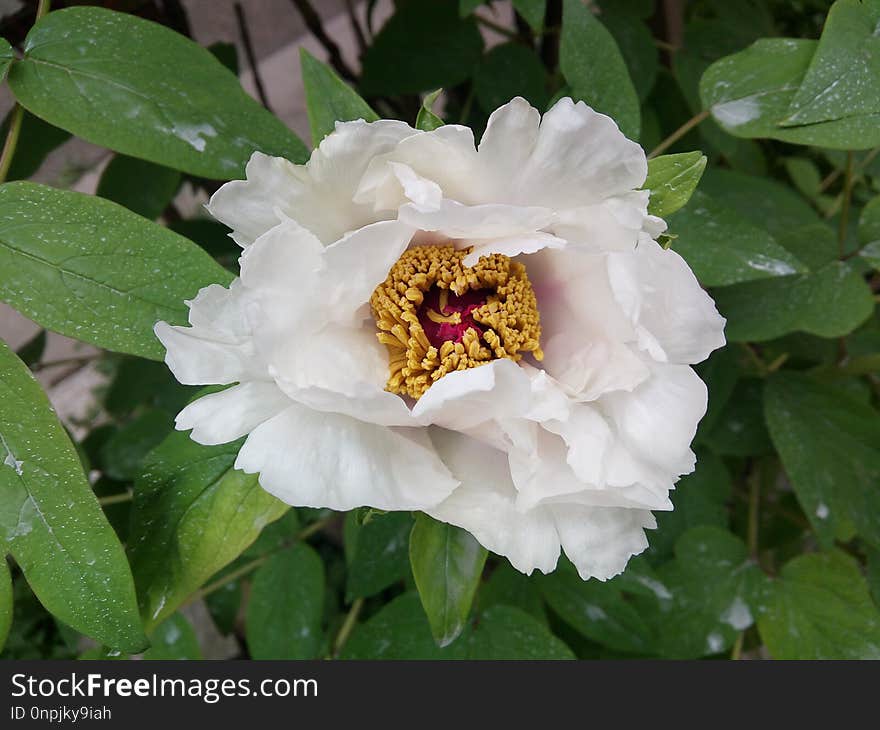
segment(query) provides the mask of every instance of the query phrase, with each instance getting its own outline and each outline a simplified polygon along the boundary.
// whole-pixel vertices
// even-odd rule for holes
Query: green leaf
[[[151,635],[151,648],[143,654],[143,660],[198,660],[202,658],[201,651],[195,631],[186,617],[179,613],[175,613],[155,628]]]
[[[651,191],[648,213],[664,218],[685,206],[696,188],[706,166],[707,159],[700,151],[661,156],[648,161],[648,175],[643,188]]]
[[[409,552],[412,569],[419,595],[437,644],[442,648],[454,641],[464,629],[488,553],[467,531],[449,524],[436,521],[426,515],[418,513],[410,539]]]
[[[0,38],[0,82],[4,81],[11,65],[14,59],[14,55],[13,50],[9,42],[4,38]]]
[[[615,579],[607,582],[583,581],[575,571],[567,567],[558,567],[553,573],[540,577],[539,583],[545,600],[555,613],[585,637],[615,650],[637,654],[650,654],[654,642],[653,629],[642,618],[636,609],[622,593],[619,580]]]
[[[483,4],[483,0],[459,0],[459,14],[461,17],[465,17],[469,15]]]
[[[751,626],[765,585],[765,578],[758,568],[748,557],[746,547],[738,537],[718,527],[703,526],[690,529],[679,538],[675,550],[676,559],[657,570],[659,582],[654,596],[639,601],[644,617],[654,626],[657,638],[656,647],[660,655],[671,658],[696,658],[720,653],[730,648],[738,634]]]
[[[543,28],[545,13],[546,0],[512,0],[513,8],[518,12],[534,31],[539,31]]]
[[[639,99],[620,51],[612,35],[580,0],[564,0],[560,55],[560,67],[565,79],[572,89],[572,97],[584,101],[596,110],[613,118],[626,136],[638,140],[640,129]]]
[[[241,442],[208,447],[195,444],[186,433],[174,432],[147,457],[141,477],[136,481],[129,541],[129,553],[143,616],[148,627],[155,626],[172,613],[211,576],[241,554],[257,537],[264,526],[279,518],[289,508],[260,488],[257,477],[232,469]]]
[[[12,624],[14,607],[12,581],[8,563],[5,556],[0,560],[0,652],[2,652],[4,646]]]
[[[880,270],[880,196],[877,196],[867,203],[862,210],[859,222],[858,235],[859,244],[863,247],[858,254],[876,269]]]
[[[119,541],[107,521],[83,473],[76,450],[55,415],[47,399],[29,371],[4,344],[0,343],[0,530],[7,551],[12,554],[41,603],[48,611],[80,632],[117,649],[133,653],[144,648],[146,642],[139,619],[132,577]]]
[[[753,281],[718,289],[713,292],[718,309],[728,320],[726,336],[729,341],[766,341],[794,331],[801,331],[824,337],[838,337],[852,332],[870,316],[874,308],[873,297],[860,272],[848,262],[834,261],[813,274],[780,277],[763,281]]]
[[[35,174],[50,153],[71,137],[70,133],[48,123],[24,110],[19,138],[20,142],[16,147],[6,180],[10,181],[30,178]],[[4,118],[3,123],[0,127],[0,137],[5,139],[8,129],[11,113]]]
[[[0,186],[0,268],[5,272],[0,282],[0,298],[46,328],[105,348],[158,360],[164,357],[164,349],[152,333],[158,319],[181,325],[187,321],[186,299],[191,299],[199,289],[212,283],[228,284],[233,277],[191,242],[109,201],[79,193],[63,191],[28,182],[12,182]]]
[[[483,39],[472,17],[463,18],[459,16],[458,0],[433,0],[429,3],[402,3],[392,17],[384,25],[363,57],[363,71],[361,87],[364,94],[376,96],[426,92],[443,86],[452,87],[468,79],[479,61],[483,46]]]
[[[134,16],[94,7],[75,7],[49,13],[30,30],[25,43],[25,58],[14,65],[8,79],[17,100],[32,113],[86,140],[137,157],[203,177],[221,179],[243,176],[245,164],[255,150],[301,162],[309,155],[304,145],[285,125],[244,92],[237,79],[208,51],[170,29]]]
[[[674,506],[673,511],[656,512],[657,529],[649,533],[649,547],[646,555],[654,562],[671,558],[678,539],[692,527],[703,526],[728,527],[729,519],[726,503],[730,499],[732,488],[730,476],[721,459],[712,453],[701,450],[698,455],[695,471],[679,480],[670,496]]]
[[[495,605],[505,605],[521,609],[536,618],[543,624],[547,624],[547,617],[542,598],[536,581],[515,569],[507,562],[502,562],[494,567],[488,580],[480,587],[477,599],[480,613]]]
[[[257,570],[252,583],[246,619],[246,634],[249,651],[253,659],[312,659],[317,657],[324,643],[321,627],[324,599],[324,570],[322,561],[316,552],[307,545],[300,543],[272,556]]]
[[[442,119],[432,111],[434,104],[441,93],[443,89],[438,89],[428,94],[427,94],[423,100],[417,115],[416,122],[416,128],[423,131],[433,131],[446,123]]]
[[[690,265],[700,282],[706,286],[720,286],[760,279],[783,276],[804,272],[807,268],[779,244],[767,230],[753,225],[723,200],[696,189],[689,204],[668,218],[670,232],[677,235],[672,246]]]
[[[43,355],[46,347],[47,333],[45,329],[40,329],[35,335],[17,350],[16,354],[29,368],[39,362]]]
[[[863,537],[876,547],[880,545],[880,414],[869,405],[849,397],[837,389],[793,372],[783,372],[768,380],[765,397],[765,414],[770,433],[803,510],[817,534],[826,545],[832,543],[842,518],[851,521]]]
[[[180,185],[181,176],[177,170],[123,155],[116,155],[106,167],[99,182],[96,194],[117,203],[150,220],[156,220],[172,201]]]
[[[105,475],[113,479],[123,481],[132,481],[140,472],[143,459],[153,448],[159,445],[173,429],[173,419],[170,414],[157,410],[147,410],[114,432],[100,448],[101,464]]]
[[[651,92],[657,76],[659,65],[659,53],[650,29],[630,8],[626,8],[615,3],[602,8],[601,21],[613,37],[627,66],[630,78],[640,101],[644,101]]]
[[[779,579],[771,584],[768,599],[758,619],[760,634],[772,658],[782,660],[850,659],[880,659],[880,613],[872,601],[857,561],[836,549],[829,553],[801,555],[783,566]]]
[[[476,71],[474,79],[474,87],[477,101],[485,112],[490,113],[515,97],[522,96],[538,109],[545,108],[549,95],[546,89],[546,72],[542,62],[533,50],[517,42],[511,42],[496,46],[483,57]]]
[[[358,530],[352,558],[348,569],[346,594],[348,602],[355,598],[372,596],[409,575],[409,557],[408,546],[410,533],[413,527],[413,520],[409,512],[394,512],[374,517]]]
[[[701,437],[701,441],[715,453],[724,456],[750,457],[771,453],[773,449],[764,421],[763,398],[763,380],[752,377],[744,377],[738,380],[727,403],[718,416],[712,429]]]
[[[862,113],[810,124],[787,126],[790,106],[804,80],[818,45],[816,41],[786,38],[764,38],[744,50],[716,61],[704,73],[700,82],[700,94],[704,107],[710,109],[714,118],[725,131],[737,137],[757,138],[768,137],[797,144],[813,145],[835,149],[866,149],[880,144],[880,116],[876,113]],[[866,84],[872,83],[862,76]]]
[[[418,597],[413,591],[397,597],[366,622],[356,628],[342,652],[343,659],[573,659],[570,649],[529,614],[512,607],[497,605],[488,609],[466,627],[459,639],[444,649],[436,645]]]
[[[237,620],[241,607],[243,596],[242,582],[238,580],[233,580],[221,586],[204,597],[205,604],[218,630],[222,635],[230,635],[235,629]]]
[[[832,7],[826,20],[818,46],[803,80],[788,108],[788,116],[780,123],[787,128],[834,121],[847,117],[872,117],[875,125],[880,118],[880,38],[877,30],[880,25],[880,3],[875,0],[837,0]]]
[[[301,70],[306,96],[306,102],[313,144],[316,148],[324,137],[334,131],[336,122],[362,119],[368,122],[378,120],[378,116],[365,101],[328,66],[315,58],[306,49],[301,47],[300,52]]]

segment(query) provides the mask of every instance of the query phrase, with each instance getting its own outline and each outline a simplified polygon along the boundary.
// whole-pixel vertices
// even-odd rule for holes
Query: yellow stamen
[[[471,249],[457,250],[451,246],[417,246],[405,252],[392,268],[387,278],[374,292],[370,301],[378,331],[377,337],[389,350],[389,377],[386,387],[388,391],[417,399],[437,380],[450,372],[481,366],[500,357],[519,361],[526,353],[541,361],[543,354],[540,345],[541,328],[536,299],[523,265],[501,254],[482,256],[474,267],[464,267],[463,260]],[[419,320],[419,309],[432,286],[439,289],[439,312],[429,308],[422,314],[433,322],[459,325],[462,321],[461,312],[455,311],[448,314],[450,291],[459,297],[469,290],[486,291],[486,303],[471,312],[471,318],[481,326],[482,334],[472,327],[467,329],[458,342],[446,341],[436,348],[429,340]]]

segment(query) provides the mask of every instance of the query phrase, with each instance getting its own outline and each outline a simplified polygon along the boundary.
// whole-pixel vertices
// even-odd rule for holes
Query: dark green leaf
[[[129,652],[142,650],[146,643],[138,615],[133,582],[121,545],[102,512],[82,470],[77,453],[43,393],[28,369],[0,342],[0,458],[0,531],[7,551],[13,555],[37,597],[46,609],[73,628],[110,646]]]
[[[409,575],[409,536],[413,526],[413,520],[409,512],[394,512],[374,517],[359,529],[347,577],[347,601],[355,598],[372,596]]]
[[[45,350],[47,338],[47,334],[45,329],[40,329],[35,335],[17,350],[16,354],[29,368],[41,360]]]
[[[426,92],[441,87],[452,87],[464,81],[472,75],[482,52],[483,40],[472,17],[460,19],[457,0],[433,0],[429,3],[409,2],[401,5],[376,36],[363,58],[362,91],[368,95],[389,95]]]
[[[542,598],[536,581],[513,568],[508,562],[503,562],[494,567],[489,579],[480,587],[477,597],[477,601],[480,613],[495,605],[506,605],[521,609],[545,624],[547,620]]]
[[[347,121],[361,119],[370,122],[379,118],[369,105],[328,66],[315,58],[304,48],[300,48],[301,72],[306,95],[307,108],[313,144],[316,148],[324,137],[334,131],[336,121]]]
[[[837,550],[830,553],[799,556],[784,566],[778,580],[773,582],[767,601],[758,619],[758,628],[771,657],[781,660],[854,659],[880,659],[880,614],[871,597],[856,560]]]
[[[689,204],[668,219],[670,232],[678,236],[673,243],[673,248],[685,258],[702,284],[708,286],[720,286],[760,279],[790,275],[805,271],[806,267],[779,244],[767,230],[752,224],[720,198],[708,194],[698,189],[693,195]]]
[[[169,432],[173,430],[173,420],[170,414],[157,410],[147,410],[132,421],[113,433],[100,449],[102,467],[105,475],[113,479],[123,481],[131,481],[140,473],[142,460],[150,451],[166,438]]]
[[[861,246],[860,256],[876,269],[880,270],[880,196],[877,196],[867,203],[861,212],[858,231],[858,239]]]
[[[772,377],[767,384],[765,399],[766,418],[770,433],[803,510],[817,534],[828,545],[834,540],[841,519],[850,520],[866,540],[880,548],[880,414],[869,405],[853,399],[836,389],[792,372],[785,372]]]
[[[543,28],[545,12],[546,0],[512,0],[512,4],[514,8],[526,21],[534,31],[539,31]]]
[[[626,136],[638,140],[640,129],[639,99],[620,51],[612,35],[580,0],[564,0],[563,21],[560,50],[560,67],[566,80],[571,87],[573,98],[584,101],[596,110],[613,118]]]
[[[14,59],[14,55],[13,50],[9,42],[4,38],[0,38],[0,82],[4,81],[11,65]]]
[[[186,433],[174,432],[147,457],[142,476],[136,481],[129,544],[129,553],[143,615],[148,626],[154,626],[172,613],[211,576],[242,553],[257,537],[264,526],[280,517],[289,508],[260,488],[256,477],[231,468],[241,443],[207,447],[194,443]]]
[[[444,121],[437,115],[433,111],[433,106],[436,100],[442,91],[441,88],[425,96],[420,107],[416,120],[416,128],[425,131],[431,131],[444,125]]]
[[[763,384],[760,379],[751,377],[738,380],[726,405],[719,414],[713,427],[701,439],[714,453],[726,456],[755,456],[770,453],[773,449],[764,421],[763,400]]]
[[[538,109],[543,109],[549,97],[546,88],[546,71],[540,59],[534,51],[519,43],[511,42],[497,46],[484,56],[477,69],[474,79],[476,97],[483,110],[490,113],[515,97],[522,96]]]
[[[190,622],[181,613],[175,613],[155,628],[151,634],[151,648],[142,655],[144,660],[198,660],[202,658],[201,651],[196,635]]]
[[[24,110],[19,138],[20,142],[16,147],[6,180],[9,181],[29,178],[35,174],[50,153],[71,137],[70,133],[48,123]],[[0,137],[5,138],[11,115],[7,115],[0,127]]]
[[[0,652],[2,652],[4,646],[12,624],[14,608],[12,582],[8,564],[5,555],[0,561]]]
[[[237,618],[240,611],[243,595],[242,585],[240,580],[231,580],[205,596],[204,601],[217,629],[224,635],[229,635],[235,630]]]
[[[0,298],[46,328],[112,350],[161,360],[165,351],[152,332],[158,319],[181,325],[188,318],[184,299],[191,299],[199,289],[212,283],[229,283],[233,277],[191,242],[104,199],[25,182],[13,182],[0,186],[0,268],[6,273],[0,282]]]
[[[299,543],[271,557],[254,575],[246,619],[246,637],[251,656],[256,659],[312,659],[318,656],[324,641],[321,629],[324,598],[324,566],[317,553],[307,545]]]
[[[729,341],[763,341],[773,339],[790,332],[801,331],[825,337],[838,337],[852,332],[870,316],[874,308],[873,296],[862,276],[850,263],[835,261],[813,273],[797,276],[785,276],[762,281],[752,281],[719,289],[713,293],[720,313],[728,318],[726,336]]]
[[[657,76],[659,56],[658,50],[650,30],[630,9],[614,3],[604,8],[601,14],[601,21],[613,37],[626,63],[630,77],[638,95],[639,101],[644,101],[652,90]]]
[[[301,162],[308,156],[305,146],[285,125],[244,92],[235,76],[220,64],[210,52],[169,29],[134,16],[94,7],[75,7],[49,13],[30,31],[25,43],[25,58],[14,65],[8,80],[18,101],[34,114],[89,141],[123,153],[207,178],[226,179],[242,176],[246,162],[255,150]]]
[[[700,180],[706,165],[707,159],[701,152],[693,152],[661,156],[648,161],[648,175],[643,188],[651,191],[648,213],[661,217],[668,216],[686,205]]]
[[[568,659],[574,658],[569,648],[527,613],[512,607],[496,605],[481,614],[478,621],[471,622],[457,640],[445,648],[437,647],[417,595],[412,592],[402,595],[390,602],[378,613],[354,631],[342,654],[343,659]]]
[[[449,524],[436,521],[419,512],[410,538],[409,552],[412,569],[418,591],[435,639],[440,647],[445,647],[455,640],[464,629],[488,553],[467,531]]]
[[[180,173],[176,170],[139,159],[117,154],[106,167],[99,182],[96,194],[124,206],[130,210],[150,220],[156,220],[172,201],[180,185]]]

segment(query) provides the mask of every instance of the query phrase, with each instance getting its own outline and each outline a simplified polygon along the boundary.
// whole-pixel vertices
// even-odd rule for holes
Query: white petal
[[[423,425],[434,424],[457,430],[468,429],[486,421],[503,419],[524,414],[529,409],[531,401],[531,381],[525,371],[510,359],[499,359],[478,367],[449,373],[434,383],[413,407],[412,414]]]
[[[724,329],[725,319],[719,315],[712,299],[700,286],[688,265],[676,252],[664,249],[654,241],[644,237],[635,251],[627,254],[613,254],[608,257],[609,276],[614,294],[640,333],[643,347],[658,359],[675,363],[692,364],[702,361],[714,350],[725,345]]]
[[[234,466],[248,473],[260,472],[260,486],[290,505],[326,508],[343,511],[365,506],[388,510],[427,510],[446,498],[458,484],[437,456],[424,429],[394,429],[364,423],[347,416],[323,413],[296,404],[252,430],[238,456]]]
[[[612,251],[630,251],[636,248],[640,234],[648,220],[647,211],[648,191],[636,191],[606,199],[593,205],[568,209],[559,212],[557,218],[551,227],[552,232],[572,243],[589,246],[597,250]]]
[[[290,401],[272,381],[252,381],[237,385],[220,392],[204,396],[187,405],[176,417],[176,429],[181,430],[192,430],[191,439],[206,446],[230,442],[248,433],[261,423],[276,415],[290,405]]]
[[[614,424],[623,443],[637,458],[656,465],[667,473],[677,476],[690,470],[694,464],[690,447],[699,421],[705,413],[707,402],[707,387],[691,368],[685,365],[659,364],[652,366],[652,376],[631,392],[616,392],[605,395],[600,401],[601,407]]]
[[[266,366],[257,356],[245,315],[246,299],[240,283],[237,279],[228,289],[216,284],[202,289],[193,301],[189,302],[191,327],[173,326],[161,321],[155,325],[154,332],[166,349],[165,361],[179,382],[190,385],[209,384],[225,384],[243,380],[266,378]]]
[[[501,204],[464,205],[454,200],[444,198],[438,210],[422,210],[412,202],[402,206],[399,211],[399,220],[417,229],[437,232],[450,238],[461,239],[477,239],[521,236],[538,231],[551,223],[555,215],[549,208],[516,206]]]
[[[547,574],[555,568],[560,550],[558,538],[552,517],[547,509],[537,509],[522,513],[515,508],[516,491],[512,484],[505,454],[460,434],[443,429],[431,428],[431,438],[441,457],[461,484],[445,501],[426,511],[434,518],[466,529],[486,548],[507,558],[517,570],[530,575],[535,568]]]
[[[463,259],[464,266],[473,266],[479,261],[480,257],[495,253],[501,254],[513,258],[522,254],[531,254],[546,248],[562,248],[567,242],[563,239],[545,232],[536,231],[531,233],[527,233],[499,238],[481,239],[470,239],[460,242],[466,245],[473,245],[473,251]]]
[[[643,529],[656,528],[656,522],[650,511],[635,509],[585,507],[565,504],[551,507],[562,545],[566,555],[575,565],[582,579],[596,578],[604,581],[622,572],[631,556],[641,553],[649,545]]]
[[[241,246],[247,246],[282,220],[279,212],[296,220],[311,231],[325,244],[337,240],[345,233],[377,220],[373,205],[355,204],[352,199],[360,178],[373,158],[391,150],[403,139],[417,132],[403,122],[384,120],[371,123],[358,121],[338,123],[335,131],[324,139],[304,167],[255,152],[247,166],[247,180],[227,183],[213,195],[207,207],[212,215],[233,229],[233,237]]]

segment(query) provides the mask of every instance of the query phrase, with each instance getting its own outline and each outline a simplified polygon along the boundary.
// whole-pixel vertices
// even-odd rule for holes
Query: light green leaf
[[[180,613],[175,613],[155,628],[151,635],[151,648],[143,654],[143,660],[198,660],[202,658],[201,650],[194,630],[187,618]]]
[[[544,599],[553,611],[582,635],[602,645],[618,651],[640,654],[650,654],[654,641],[653,629],[645,622],[631,603],[622,593],[619,580],[615,579],[607,582],[583,581],[572,568],[566,566],[557,568],[553,573],[540,577],[539,582]]]
[[[368,122],[374,121],[379,118],[369,105],[328,66],[315,58],[304,48],[300,47],[300,55],[302,79],[305,88],[307,108],[313,144],[316,148],[324,137],[334,131],[336,122],[362,119]]]
[[[811,60],[806,74],[788,108],[788,116],[780,123],[787,128],[833,121],[846,117],[863,117],[872,115],[876,124],[880,114],[880,37],[877,30],[880,25],[880,3],[875,0],[837,0],[828,14],[817,49]]]
[[[351,659],[494,659],[498,660],[529,659],[570,659],[575,658],[569,648],[538,621],[525,612],[512,607],[496,605],[481,613],[478,620],[470,623],[459,638],[449,646],[441,648],[436,645],[418,597],[414,592],[403,594],[389,603],[365,623],[356,628],[342,652],[342,658]]]
[[[639,99],[620,51],[612,35],[580,0],[564,0],[563,13],[563,24],[560,49],[560,67],[567,83],[571,86],[573,98],[584,101],[596,110],[612,117],[626,136],[638,140],[640,129]]]
[[[39,21],[26,37],[24,59],[14,64],[8,80],[18,101],[33,114],[86,140],[132,156],[208,178],[225,179],[243,176],[245,164],[255,150],[301,162],[308,156],[305,146],[285,125],[244,92],[237,79],[210,52],[168,28],[140,18],[95,7],[75,7],[52,12]]]
[[[423,131],[433,131],[446,123],[440,117],[433,112],[433,106],[443,89],[438,89],[425,96],[420,107],[416,120],[416,128]]]
[[[817,48],[817,41],[786,38],[764,38],[744,50],[716,61],[704,73],[700,82],[700,94],[704,107],[710,109],[715,120],[729,133],[738,137],[756,138],[769,137],[792,143],[819,146],[835,149],[866,149],[880,144],[880,113],[865,113],[840,117],[832,120],[797,126],[782,126],[789,114],[789,108],[806,74]]]
[[[767,383],[765,397],[765,414],[770,433],[803,510],[820,539],[826,544],[832,544],[842,518],[852,522],[861,536],[876,547],[880,546],[880,414],[869,405],[849,397],[839,390],[794,372],[784,372],[773,377]]]
[[[361,89],[366,95],[390,95],[426,92],[443,86],[452,87],[468,79],[479,61],[483,46],[483,39],[472,17],[459,18],[458,0],[433,0],[429,3],[403,3],[379,32],[364,56]]]
[[[677,236],[672,246],[690,265],[700,282],[706,286],[723,286],[740,282],[790,275],[806,271],[806,267],[778,243],[766,229],[753,225],[724,201],[698,189],[693,193],[689,205],[668,217],[669,231]]]
[[[437,644],[442,648],[453,642],[464,629],[488,552],[467,531],[449,524],[436,521],[419,512],[410,538],[409,551],[413,574],[419,594]]]
[[[0,38],[0,82],[4,81],[11,65],[13,63],[14,57],[13,49],[9,43],[5,38]]]
[[[729,649],[738,634],[753,625],[755,612],[765,585],[765,578],[759,569],[748,557],[746,547],[738,537],[718,527],[703,526],[690,529],[679,538],[675,550],[676,559],[657,570],[658,586],[654,596],[636,602],[642,607],[643,615],[653,626],[657,636],[656,647],[660,655],[671,658],[696,658],[720,653]]]
[[[643,188],[651,191],[648,213],[664,218],[685,206],[696,188],[706,166],[707,158],[700,152],[693,152],[661,156],[648,161],[648,175]]]
[[[802,331],[822,337],[838,337],[852,332],[870,316],[874,308],[873,297],[861,274],[847,262],[834,261],[813,274],[780,277],[763,281],[753,281],[718,289],[713,292],[718,309],[728,320],[726,334],[728,341],[766,341],[794,331]]]
[[[152,332],[158,319],[181,325],[187,321],[187,310],[184,300],[193,298],[199,289],[212,283],[229,283],[233,277],[190,241],[107,200],[27,182],[12,182],[0,186],[0,270],[5,271],[0,283],[0,298],[46,328],[105,348],[158,360],[164,357],[164,349]]]
[[[484,111],[490,113],[515,97],[521,96],[538,109],[543,109],[549,97],[546,87],[546,72],[542,62],[535,52],[520,43],[510,42],[496,46],[484,56],[476,70],[474,85],[477,100]]]
[[[514,8],[526,21],[534,31],[539,31],[543,28],[546,4],[546,0],[512,0],[512,4]]]
[[[322,560],[310,546],[300,543],[270,557],[268,561],[257,570],[252,584],[246,619],[246,634],[249,651],[253,659],[312,659],[317,657],[324,643],[321,627],[324,599],[324,570]]]
[[[141,477],[136,481],[128,548],[143,615],[148,628],[156,625],[172,613],[196,590],[215,573],[237,557],[255,540],[264,526],[279,518],[289,508],[260,488],[255,475],[247,475],[232,468],[241,442],[209,447],[195,444],[186,433],[174,432],[147,457]]]
[[[829,553],[801,555],[784,566],[778,579],[771,584],[768,599],[758,619],[760,635],[772,657],[781,660],[854,659],[880,659],[880,613],[870,597],[867,585],[855,560],[837,549]]]
[[[5,556],[0,560],[0,653],[4,646],[12,624],[14,607],[12,581],[8,563]]]
[[[120,543],[106,519],[84,475],[78,455],[45,396],[23,363],[0,341],[0,496],[0,532],[5,550],[12,554],[37,597],[48,611],[78,631],[125,652],[141,651],[147,643],[139,620],[132,576]]]
[[[409,537],[414,523],[409,512],[393,512],[373,517],[358,530],[352,556],[347,575],[347,601],[355,598],[372,596],[409,575]]]
[[[181,177],[177,170],[123,155],[116,155],[106,167],[99,182],[96,194],[117,203],[150,220],[156,220],[172,201],[180,185]]]

